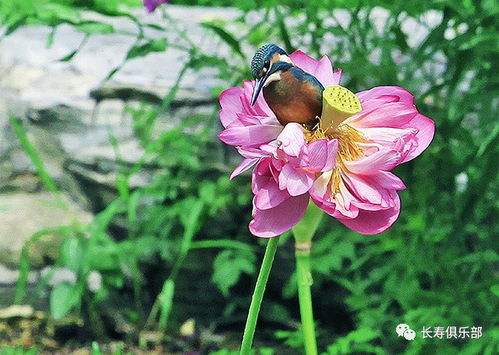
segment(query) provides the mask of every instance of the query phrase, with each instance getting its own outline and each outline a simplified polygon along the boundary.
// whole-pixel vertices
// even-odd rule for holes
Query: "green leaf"
[[[107,271],[119,271],[119,259],[116,248],[110,248],[109,246],[97,245],[91,248],[90,248],[86,256],[86,259],[88,263],[90,270]]]
[[[51,30],[51,32],[47,35],[46,44],[45,46],[48,50],[53,44],[54,38],[58,28],[58,26],[54,26]]]
[[[164,284],[161,293],[159,297],[160,307],[160,329],[164,329],[166,327],[166,323],[168,319],[172,308],[175,286],[174,280],[168,279]]]
[[[17,30],[19,28],[25,25],[27,22],[28,17],[27,16],[23,16],[15,21],[7,27],[7,28],[4,35],[6,36],[11,34]]]
[[[143,26],[149,28],[160,31],[165,31],[166,29],[166,28],[160,25],[156,24],[146,24]]]
[[[58,192],[58,188],[50,175],[46,169],[44,164],[38,152],[31,142],[28,136],[21,120],[13,116],[9,116],[10,123],[14,130],[27,155],[29,156],[39,175],[46,188],[51,192],[56,193]]]
[[[127,59],[131,59],[139,57],[143,57],[150,53],[155,52],[162,52],[166,50],[168,43],[166,37],[161,39],[155,39],[147,42],[146,44],[133,46],[129,51],[126,57]]]
[[[359,353],[380,353],[381,349],[369,345],[368,342],[377,338],[379,333],[371,329],[366,327],[362,327],[351,332],[345,336],[336,339],[334,344],[330,345],[327,349],[327,354],[329,355]],[[364,345],[360,348],[359,345]],[[362,348],[365,351],[361,351]]]
[[[274,333],[275,338],[284,340],[284,344],[289,346],[293,348],[299,348],[303,347],[303,332],[300,328],[296,330],[279,330]]]
[[[46,236],[51,236],[55,234],[62,234],[68,238],[74,227],[63,226],[61,227],[55,227],[51,228],[43,229],[33,234],[29,239],[24,245],[21,252],[19,270],[19,277],[17,282],[16,287],[14,302],[16,304],[21,304],[25,296],[28,280],[28,275],[31,267],[29,257],[29,253],[31,245],[40,239]]]
[[[63,4],[58,4],[54,2],[48,3],[43,3],[36,7],[36,15],[37,19],[50,26],[54,26],[63,23],[68,23],[72,24],[79,23],[80,19],[80,14],[77,9]]]
[[[112,25],[104,23],[93,21],[84,21],[86,22],[81,22],[75,25],[74,27],[79,31],[83,32],[87,34],[107,34],[114,33],[115,31],[114,27]]]
[[[111,203],[102,211],[95,217],[94,222],[90,226],[89,231],[92,236],[98,236],[104,233],[110,223],[115,216],[123,211],[123,205],[122,200],[118,198]]]
[[[80,270],[83,259],[83,248],[79,239],[74,237],[72,238],[67,238],[63,243],[60,250],[60,260],[64,266],[76,273]]]
[[[60,319],[67,315],[69,311],[75,307],[80,303],[83,292],[83,288],[79,285],[73,285],[67,282],[62,282],[55,285],[50,295],[50,312],[52,317],[56,320]]]
[[[191,242],[200,225],[200,220],[201,214],[203,210],[204,205],[203,201],[189,198],[182,201],[182,205],[181,209],[185,211],[189,211],[189,213],[182,213],[180,216],[180,220],[184,230],[182,241],[181,250],[181,254],[187,254]]]
[[[231,248],[244,250],[252,252],[256,251],[255,247],[246,243],[235,240],[227,239],[210,239],[212,240],[194,241],[190,244],[190,249],[201,248],[222,248],[226,249]]]
[[[92,355],[102,355],[102,353],[100,349],[100,347],[98,343],[94,341],[93,343],[92,341]]]
[[[479,35],[471,37],[469,40],[459,46],[459,50],[463,51],[475,47],[479,45],[487,45],[497,49],[498,45],[498,40],[497,33],[495,32],[493,33],[486,33]],[[485,43],[483,42],[490,42],[489,44]]]
[[[497,143],[499,140],[499,126],[496,125],[490,134],[482,141],[476,154],[476,159],[481,159],[488,150],[496,149],[497,147]]]
[[[229,293],[229,289],[237,283],[242,273],[252,274],[255,270],[254,261],[254,254],[246,252],[230,250],[225,250],[218,254],[213,265],[214,271],[212,276],[212,280],[217,286],[223,295],[227,297]]]
[[[231,48],[243,58],[245,57],[243,53],[242,52],[239,42],[234,36],[221,27],[211,22],[206,22],[202,23],[203,28],[204,27],[212,30]]]

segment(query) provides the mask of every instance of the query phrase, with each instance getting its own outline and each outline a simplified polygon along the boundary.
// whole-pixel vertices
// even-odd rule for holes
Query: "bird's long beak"
[[[258,98],[259,95],[264,85],[266,78],[267,80],[267,75],[264,75],[262,78],[256,79],[255,85],[253,89],[253,92],[251,101],[250,105],[253,106]]]

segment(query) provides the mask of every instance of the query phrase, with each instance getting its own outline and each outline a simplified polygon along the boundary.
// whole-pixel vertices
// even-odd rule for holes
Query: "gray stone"
[[[46,39],[52,29],[44,26],[23,27],[4,39],[0,44],[0,86],[9,87],[16,91],[19,100],[44,106],[50,106],[61,104],[91,110],[94,103],[89,96],[90,91],[98,87],[109,72],[120,65],[135,40],[134,36],[122,34],[93,35],[70,62],[58,62],[58,60],[77,48],[85,36],[68,25],[61,25],[56,32],[52,47],[46,48]],[[189,59],[183,51],[172,47],[161,53],[153,53],[143,58],[129,60],[113,78],[115,84],[152,91],[166,93],[168,88],[172,87],[181,68]],[[213,37],[209,38],[198,23],[209,18],[232,19],[239,15],[239,10],[169,6],[169,15],[177,21],[179,27],[186,29],[188,35],[196,45],[209,53],[228,53],[227,47],[213,46],[216,42]],[[184,77],[182,85],[189,97],[193,93],[210,97],[210,89],[218,82],[213,78],[214,70],[207,69]],[[118,18],[100,16],[89,13],[84,16],[91,20],[97,19],[111,24],[119,31],[137,32],[137,27],[131,20],[122,17]],[[165,35],[170,42],[182,45],[186,43],[172,31],[161,32],[146,28],[146,35],[155,38],[160,38]],[[133,12],[143,23],[166,25],[163,19],[157,14],[148,15],[140,8]]]
[[[133,165],[144,153],[143,147],[137,141],[130,116],[125,110],[125,105],[134,106],[134,102],[148,102],[157,106],[175,83],[178,73],[189,58],[186,53],[172,47],[161,53],[155,53],[128,61],[111,81],[103,82],[108,73],[121,64],[135,40],[134,36],[121,34],[93,35],[70,62],[57,61],[79,46],[84,36],[66,24],[58,27],[51,48],[46,48],[46,39],[51,30],[46,26],[22,27],[0,42],[0,129],[7,125],[7,111],[24,120],[24,126],[32,143],[41,157],[48,172],[60,187],[86,208],[92,206],[93,192],[88,192],[83,181],[105,187],[106,193],[113,189],[117,170],[117,162]],[[223,83],[216,79],[214,69],[205,69],[198,71],[188,71],[168,112],[159,116],[155,133],[174,127],[187,117],[201,113],[212,113],[212,88]],[[14,135],[7,129],[2,129],[0,142],[0,191],[37,191],[41,186],[32,163],[23,151]],[[229,53],[227,48],[214,45],[217,41],[214,36],[208,36],[198,23],[209,18],[233,19],[240,14],[238,10],[169,6],[169,14],[181,28],[185,28],[189,36],[196,45],[209,53]],[[136,24],[128,18],[107,17],[90,13],[83,13],[86,19],[103,21],[113,25],[117,31],[136,33]],[[171,44],[186,45],[185,41],[172,31],[160,32],[146,27],[146,35],[156,38],[166,35]],[[133,13],[144,23],[166,25],[159,14],[148,15],[140,8]],[[151,181],[153,171],[144,171],[133,177],[131,187],[143,186]],[[116,157],[116,150],[110,143],[110,136],[118,143],[120,158]]]
[[[8,268],[0,263],[0,285],[15,285],[19,277],[19,271]],[[28,282],[33,283],[37,281],[39,277],[38,272],[36,271],[30,271],[28,275]]]
[[[87,223],[92,220],[92,215],[80,208],[68,198],[62,195],[60,201],[49,193],[26,194],[22,193],[0,194],[0,264],[15,268],[18,264],[22,248],[34,233],[46,228],[69,225],[75,222]],[[43,265],[44,257],[53,258],[57,256],[60,243],[62,239],[56,232],[43,237],[33,243],[30,248],[30,261],[35,266]]]

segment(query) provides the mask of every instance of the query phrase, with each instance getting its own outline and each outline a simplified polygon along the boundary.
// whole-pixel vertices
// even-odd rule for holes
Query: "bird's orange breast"
[[[281,74],[281,79],[277,81],[271,82],[268,86],[263,89],[265,99],[281,124],[284,125],[290,122],[306,123],[313,120],[321,115],[322,107],[322,98],[320,89],[306,81],[299,81],[290,72],[285,72]]]

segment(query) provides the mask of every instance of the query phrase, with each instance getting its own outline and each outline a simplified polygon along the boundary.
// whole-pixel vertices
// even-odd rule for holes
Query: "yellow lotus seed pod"
[[[359,98],[352,92],[346,88],[339,85],[332,85],[325,88],[323,92],[323,108],[319,126],[325,131],[336,128],[340,123],[350,116],[361,111],[362,109]]]

